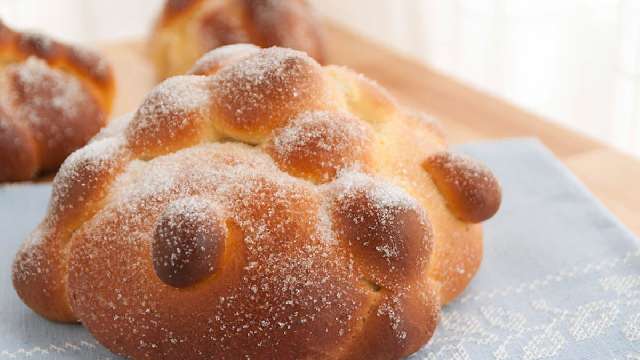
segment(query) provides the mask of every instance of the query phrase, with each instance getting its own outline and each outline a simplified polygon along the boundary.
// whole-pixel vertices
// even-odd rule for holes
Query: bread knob
[[[213,91],[214,107],[214,115],[217,119],[217,128],[226,135],[250,143],[259,143],[268,137],[273,130],[286,125],[291,118],[306,109],[326,109],[330,107],[326,97],[326,85],[322,69],[318,63],[302,52],[277,48],[262,49],[254,55],[246,57],[231,65],[223,68],[213,77],[211,87]]]
[[[211,96],[207,79],[201,76],[185,75],[170,78],[161,83],[148,94],[128,125],[125,133],[129,146],[134,153],[145,158],[151,158],[202,142],[214,135],[209,129],[210,123],[208,109]]]
[[[367,280],[385,288],[396,288],[407,281],[423,275],[432,247],[432,233],[430,224],[424,211],[416,201],[402,190],[388,183],[375,180],[361,173],[346,173],[337,180],[338,189],[335,195],[334,210],[334,225],[338,238],[349,247]]]
[[[152,251],[153,267],[158,277],[165,283],[173,287],[182,288],[193,285],[213,274],[219,267],[224,252],[227,229],[217,209],[205,199],[197,198],[184,198],[171,203],[162,214],[156,223],[152,245]]]
[[[484,165],[469,157],[448,152],[438,152],[428,157],[423,166],[430,174],[436,186],[445,199],[447,206],[456,217],[465,222],[478,223],[490,218],[498,211],[501,201],[501,186],[490,170]]]
[[[342,113],[323,111],[312,111],[300,114],[287,126],[279,131],[269,142],[266,147],[267,152],[272,156],[280,168],[296,176],[304,177],[321,183],[331,181],[341,169],[356,165],[366,168],[370,161],[369,156],[371,149],[371,131],[367,125],[352,116]]]

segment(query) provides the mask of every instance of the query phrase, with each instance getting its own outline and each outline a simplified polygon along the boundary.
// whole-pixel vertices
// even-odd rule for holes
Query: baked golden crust
[[[69,154],[86,143],[105,123],[111,107],[114,89],[114,81],[109,65],[96,54],[87,50],[59,43],[42,35],[15,32],[0,22],[0,153],[0,181],[14,181],[31,179],[39,173],[56,169]]]
[[[422,165],[431,175],[436,185],[445,198],[450,209],[460,220],[474,223],[478,223],[489,219],[497,212],[501,202],[501,191],[490,170],[466,156],[445,152],[441,152],[429,156]]]
[[[442,192],[422,163],[432,155],[446,151],[446,144],[433,124],[403,110],[380,86],[348,69],[321,66],[302,52],[279,48],[259,50],[228,58],[229,49],[219,48],[206,58],[227,59],[201,71],[206,75],[189,75],[170,78],[153,90],[135,113],[112,123],[94,141],[68,158],[54,181],[53,198],[46,218],[18,253],[13,270],[14,287],[28,306],[49,319],[82,322],[102,344],[117,353],[134,359],[266,358],[351,359],[355,358],[392,359],[410,355],[427,342],[436,328],[439,308],[463,290],[479,266],[482,249],[480,225],[462,220],[448,207],[450,192]],[[469,178],[464,188],[489,188]],[[462,169],[472,164],[465,160],[454,165]],[[444,176],[442,182],[459,180],[451,176]],[[484,174],[500,189],[489,171]]]
[[[249,43],[262,47],[278,46],[296,49],[306,52],[322,64],[325,55],[323,31],[318,17],[305,0],[167,0],[150,38],[150,46],[151,56],[156,66],[158,77],[162,79],[171,76],[185,73],[199,57],[211,49],[230,44]]]

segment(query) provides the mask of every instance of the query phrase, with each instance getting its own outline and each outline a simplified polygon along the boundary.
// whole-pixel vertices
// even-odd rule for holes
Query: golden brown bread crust
[[[466,156],[445,152],[441,152],[429,156],[422,165],[431,175],[437,187],[444,196],[450,209],[460,220],[474,223],[478,223],[489,219],[497,212],[501,202],[501,189],[489,169]]]
[[[371,155],[373,135],[371,129],[356,118],[344,113],[323,111],[314,111],[304,113],[291,119],[288,125],[276,131],[274,135],[265,145],[265,150],[283,170],[295,176],[306,178],[318,183],[323,183],[335,178],[340,169],[346,168],[351,164],[358,163],[362,169],[369,169],[372,162]],[[302,139],[299,134],[306,134]],[[336,157],[337,152],[340,156]]]
[[[175,75],[183,74],[192,67],[194,62],[209,50],[226,45],[244,43],[250,43],[262,47],[278,46],[292,48],[306,52],[322,64],[325,59],[324,38],[321,24],[316,14],[305,0],[167,0],[150,38],[150,52],[160,79]]]
[[[422,164],[432,155],[446,151],[446,144],[432,123],[402,110],[380,86],[346,68],[322,67],[304,53],[281,48],[251,49],[239,57],[236,50],[221,48],[206,56],[214,64],[192,72],[212,75],[186,75],[168,79],[151,92],[136,113],[114,122],[87,146],[68,157],[54,181],[54,191],[47,217],[18,253],[13,270],[14,287],[28,306],[49,319],[82,322],[102,344],[118,354],[137,359],[271,358],[286,359],[395,359],[410,355],[426,343],[437,326],[439,308],[462,291],[478,268],[482,250],[480,225],[460,220],[448,206],[454,193],[444,191]],[[489,188],[467,177],[464,188],[482,192]],[[460,179],[447,175],[437,181],[454,182]],[[455,163],[463,171],[467,162]]]
[[[105,123],[111,107],[114,89],[113,75],[108,64],[96,54],[87,50],[63,44],[41,35],[15,32],[0,22],[0,148],[0,181],[14,181],[31,179],[39,173],[56,169],[69,154],[86,143]]]
[[[178,200],[170,204],[164,211],[158,220],[154,231],[152,245],[152,257],[154,269],[159,278],[165,283],[175,287],[187,287],[193,285],[219,270],[221,259],[223,254],[228,231],[219,211],[204,199],[192,197]],[[181,249],[177,254],[174,249]]]

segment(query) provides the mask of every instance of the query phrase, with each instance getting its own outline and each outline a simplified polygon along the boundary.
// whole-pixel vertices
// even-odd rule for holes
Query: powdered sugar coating
[[[66,57],[70,64],[78,72],[89,77],[94,81],[105,84],[111,82],[111,70],[108,62],[96,52],[87,48],[81,46],[62,44],[43,34],[32,32],[24,32],[22,33],[16,33],[17,47],[19,51],[24,52],[27,57],[36,57],[45,60],[50,63],[55,62],[56,58],[63,56]]]
[[[407,151],[426,152],[423,143],[415,140],[426,128],[408,129],[396,112],[385,112],[370,123],[350,111],[378,103],[357,97],[346,100],[349,87],[341,88],[318,64],[296,51],[271,48],[245,57],[210,76],[183,76],[166,81],[153,91],[130,120],[123,119],[63,166],[50,217],[66,232],[50,241],[45,236],[40,249],[56,243],[65,255],[57,268],[73,314],[108,348],[132,358],[266,357],[271,358],[352,358],[372,350],[372,355],[393,358],[406,356],[426,342],[435,327],[439,303],[437,287],[426,281],[434,246],[434,235],[426,209],[433,186],[424,172],[396,171],[395,160],[416,171],[420,160],[405,156]],[[316,177],[296,172],[303,165],[324,171],[324,160],[333,174]],[[463,227],[436,206],[438,226]],[[193,264],[207,266],[195,276],[172,282]],[[219,260],[215,265],[188,257],[201,251]],[[165,265],[172,271],[168,276],[158,269]],[[201,248],[195,238],[211,241]],[[391,123],[405,131],[390,132]],[[302,154],[294,172],[295,154]],[[223,252],[213,245],[225,243]],[[187,261],[177,260],[186,253]]]
[[[366,191],[369,197],[373,200],[372,205],[380,209],[391,208],[417,209],[421,208],[418,202],[401,188],[381,179],[376,179],[357,170],[357,169],[346,169],[340,173],[338,177],[331,187],[334,192],[337,199],[341,200],[352,196],[359,191]]]
[[[172,202],[166,207],[156,222],[152,242],[152,254],[154,270],[160,279],[167,284],[176,287],[187,287],[199,282],[214,273],[219,266],[223,255],[228,231],[216,206],[204,198],[194,197],[185,197]]]
[[[431,175],[436,185],[447,201],[447,205],[461,220],[473,222],[481,222],[493,216],[499,208],[501,200],[501,188],[495,177],[487,167],[467,156],[446,152],[441,152],[432,155],[425,160],[423,166]]]
[[[467,156],[450,152],[448,152],[441,155],[444,156],[443,163],[444,168],[448,170],[448,174],[447,179],[452,182],[460,184],[464,181],[473,181],[477,180],[482,181],[487,181],[493,176],[489,168],[485,165]],[[463,172],[464,176],[456,176],[457,171]]]
[[[181,138],[190,137],[195,134],[202,133],[206,134],[205,128],[210,128],[209,115],[209,109],[211,101],[211,94],[209,81],[206,77],[185,75],[174,77],[166,80],[151,91],[136,112],[124,131],[135,152],[143,154],[152,154],[156,152],[165,152],[181,147]]]
[[[24,261],[13,263],[13,273],[21,280],[26,280],[32,275],[31,273],[32,269],[38,269],[42,266],[39,263],[43,261],[42,257],[37,255],[37,248],[43,245],[43,238],[49,230],[45,229],[45,226],[41,225],[31,232],[22,245],[23,250],[27,255]]]
[[[324,150],[330,151],[335,147],[340,147],[344,146],[345,141],[342,139],[353,138],[363,139],[366,134],[359,122],[350,123],[348,127],[340,127],[344,123],[339,123],[338,120],[333,118],[334,114],[326,111],[319,111],[317,112],[306,112],[297,117],[291,122],[291,126],[284,128],[275,139],[274,144],[278,152],[284,154],[288,154],[297,150],[315,139],[320,140],[319,147]],[[336,137],[340,139],[334,144],[330,143],[326,138],[320,138],[326,134],[317,128],[319,124],[332,127],[327,131],[327,135]]]
[[[431,226],[421,205],[401,188],[382,179],[353,170],[346,170],[341,172],[335,181],[325,186],[326,190],[333,201],[334,226],[341,240],[347,242],[357,258],[364,259],[362,266],[374,282],[393,289],[407,285],[402,277],[420,274],[426,267],[432,244]]]
[[[36,126],[42,125],[43,120],[41,107],[51,107],[54,111],[58,112],[64,117],[73,117],[77,115],[79,107],[90,101],[89,96],[78,80],[59,71],[51,69],[44,61],[34,57],[29,57],[24,63],[16,67],[16,81],[20,83],[26,93],[31,94],[40,92],[44,83],[48,87],[51,93],[51,98],[36,97],[31,101],[31,105],[27,106],[22,109],[22,118]]]
[[[0,68],[1,106],[14,121],[5,139],[0,139],[3,152],[23,153],[20,157],[0,157],[0,181],[13,181],[30,179],[43,172],[55,170],[69,154],[86,143],[105,122],[112,103],[114,87],[113,75],[106,60],[91,50],[61,43],[41,34],[15,31],[1,24],[0,29]],[[7,144],[12,137],[21,143]],[[7,117],[0,119],[6,129]]]
[[[86,146],[72,153],[64,162],[54,181],[52,194],[52,198],[50,207],[54,209],[52,218],[61,211],[83,206],[75,202],[75,193],[79,185],[85,191],[93,186],[103,181],[103,177],[114,174],[120,161],[126,153],[124,146],[124,140],[121,136],[114,138],[107,138],[91,142]],[[81,196],[79,200],[86,203],[90,200]]]
[[[156,127],[160,126],[156,118],[165,116],[172,117],[174,121],[179,121],[187,112],[201,112],[206,110],[210,101],[211,95],[208,89],[208,82],[206,78],[195,76],[177,76],[166,80],[152,90],[146,98],[134,116],[136,120],[128,127],[134,129]]]
[[[12,109],[16,119],[25,123],[32,133],[34,138],[39,145],[41,160],[45,169],[56,167],[71,152],[86,143],[97,131],[104,121],[105,116],[100,109],[97,101],[80,80],[62,71],[52,68],[44,61],[35,57],[30,57],[23,63],[11,64],[6,68],[5,73],[9,78],[8,85],[3,101],[7,103],[7,108]]]
[[[283,350],[291,332],[301,334],[322,323],[337,333],[341,327],[345,336],[356,318],[348,320],[347,316],[361,306],[362,296],[356,273],[346,272],[343,265],[347,261],[340,249],[326,242],[316,215],[321,205],[320,195],[313,185],[281,172],[267,155],[256,149],[241,144],[213,144],[194,147],[145,162],[134,162],[116,182],[113,187],[120,190],[109,198],[104,208],[93,221],[84,226],[82,242],[75,240],[84,256],[73,256],[81,261],[77,266],[87,266],[84,260],[91,253],[90,258],[104,258],[102,247],[144,248],[149,241],[149,235],[144,229],[152,226],[165,205],[185,196],[204,198],[220,207],[244,235],[240,244],[226,246],[240,246],[246,249],[240,270],[229,264],[217,276],[223,279],[227,276],[237,277],[235,288],[221,289],[216,301],[207,305],[206,316],[219,327],[208,325],[207,337],[216,343],[214,353],[235,348],[233,344],[241,339],[260,337],[264,339],[245,348],[246,354],[256,354],[267,349]],[[120,290],[121,301],[126,301],[126,308],[112,299],[118,319],[138,319],[130,325],[136,330],[145,323],[135,315],[137,306],[151,306],[173,290],[161,286],[156,294],[147,292],[143,303],[135,288],[148,289],[141,283],[135,287]],[[123,270],[137,284],[136,275],[144,273],[145,263],[132,262]],[[143,230],[139,235],[122,236],[119,230],[108,231],[116,223],[118,227]],[[81,281],[83,290],[76,295],[80,300],[91,293],[87,287],[99,280]],[[103,276],[103,271],[90,265],[79,276]],[[174,328],[174,338],[184,336],[183,330]],[[155,343],[148,343],[138,348],[146,350]],[[101,237],[105,230],[117,236]],[[84,308],[84,301],[79,300],[78,309]],[[113,225],[108,225],[111,216],[115,216]],[[119,266],[106,266],[119,272]],[[341,313],[339,320],[335,322],[336,312]],[[331,317],[333,325],[329,325],[327,316]],[[102,292],[99,286],[92,291]],[[93,307],[92,312],[103,313]],[[169,337],[160,340],[171,342]],[[271,337],[260,335],[270,333]]]
[[[363,169],[368,166],[372,135],[371,129],[363,122],[347,114],[325,111],[303,112],[292,120],[289,125],[277,131],[271,143],[267,146],[267,150],[281,167],[297,176],[308,177],[316,181],[325,182],[332,180],[341,169],[357,166]]]
[[[94,166],[98,166],[97,164],[113,158],[115,153],[122,151],[123,139],[120,137],[109,137],[107,138],[99,139],[92,142],[86,146],[76,151],[69,156],[66,161],[71,164],[85,162]],[[64,170],[66,171],[71,166],[66,166]]]
[[[129,124],[133,118],[134,113],[127,113],[111,119],[110,119],[108,124],[100,130],[100,132],[91,140],[94,141],[111,137],[117,137],[124,133],[124,132],[129,126]]]
[[[171,203],[169,207],[165,210],[164,215],[170,218],[175,219],[179,216],[184,219],[188,219],[194,221],[202,221],[206,220],[207,212],[215,206],[205,199],[194,197],[187,197]]]
[[[221,70],[216,75],[212,84],[219,122],[218,126],[224,134],[249,142],[261,142],[273,129],[283,126],[303,108],[314,109],[325,109],[332,106],[326,96],[325,86],[320,66],[302,52],[289,49],[271,48],[262,50],[256,55],[247,57]]]

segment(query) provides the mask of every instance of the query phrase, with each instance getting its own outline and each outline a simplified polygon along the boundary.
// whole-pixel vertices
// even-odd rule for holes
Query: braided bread
[[[439,308],[461,292],[479,267],[482,251],[481,222],[498,211],[501,190],[491,172],[471,159],[447,152],[445,142],[433,123],[402,109],[379,85],[347,69],[334,66],[323,67],[302,52],[280,48],[261,49],[248,45],[217,49],[205,56],[188,75],[169,78],[150,92],[137,112],[112,122],[90,144],[69,156],[56,177],[48,214],[17,254],[13,271],[14,288],[27,305],[50,320],[82,322],[102,344],[118,354],[137,359],[263,358],[268,359],[391,359],[409,355],[427,342],[436,327]]]
[[[208,51],[220,46],[241,43],[251,43],[262,47],[277,46],[287,47],[304,51],[322,63],[324,59],[324,41],[321,24],[315,13],[305,0],[167,0],[164,8],[153,30],[150,40],[150,49],[151,57],[155,64],[158,76],[163,79],[167,77],[185,73],[199,57]]]
[[[59,43],[41,35],[15,32],[0,22],[0,182],[31,179],[40,173],[57,169],[69,154],[87,143],[105,123],[110,109],[114,91],[114,82],[110,66],[96,54],[87,50]]]

